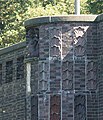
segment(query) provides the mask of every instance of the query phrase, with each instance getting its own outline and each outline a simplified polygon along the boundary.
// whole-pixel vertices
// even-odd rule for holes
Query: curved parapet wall
[[[24,27],[25,25],[25,27],[36,26],[44,24],[56,23],[63,22],[92,22],[97,21],[97,15],[79,15],[81,16],[73,15],[69,15],[67,16],[53,16],[43,17],[33,18],[26,21],[25,22]]]
[[[68,16],[58,16],[42,17],[30,19],[25,22],[27,42],[27,58],[38,58],[38,96],[38,119],[58,120],[62,119],[63,120],[69,119],[72,120],[79,120],[98,119],[99,109],[102,111],[102,109],[98,108],[98,104],[103,105],[98,99],[98,91],[99,87],[98,82],[99,79],[97,74],[98,72],[97,67],[98,69],[98,60],[101,65],[101,63],[99,59],[102,54],[102,49],[99,47],[101,42],[99,34],[102,36],[102,32],[99,32],[100,28],[102,31],[101,25],[103,26],[102,19],[103,21],[103,15],[79,15],[81,16],[73,15]],[[100,117],[103,118],[102,114]],[[31,115],[32,113],[34,111],[31,111]]]

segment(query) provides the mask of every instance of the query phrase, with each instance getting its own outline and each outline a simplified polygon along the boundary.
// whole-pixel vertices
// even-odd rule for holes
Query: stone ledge
[[[25,27],[38,26],[44,24],[52,23],[65,22],[92,22],[96,21],[97,17],[97,15],[78,15],[80,16],[74,15],[69,15],[67,16],[55,16],[41,17],[29,19],[30,20],[25,21],[24,25]]]
[[[11,46],[4,48],[0,49],[0,55],[9,53],[10,52],[14,51],[18,49],[20,49],[26,47],[26,42],[24,41],[25,42],[21,42],[17,44],[15,44]]]

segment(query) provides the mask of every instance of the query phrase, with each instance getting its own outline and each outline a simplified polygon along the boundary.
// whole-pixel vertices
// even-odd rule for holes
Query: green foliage
[[[87,2],[88,6],[87,6],[89,13],[95,14],[99,14],[103,13],[103,0],[87,0]]]
[[[0,0],[0,47],[3,47],[8,46],[12,44],[14,44],[18,42],[26,40],[25,39],[25,29],[23,25],[24,21],[27,19],[34,17],[41,16],[58,15],[63,15],[74,14],[74,1],[76,0]],[[81,0],[81,14],[86,14],[91,13],[95,14],[102,13],[103,11],[103,4],[102,0],[101,1],[93,0]],[[2,28],[2,32],[1,30]]]
[[[8,46],[15,43],[22,41],[25,39],[25,33],[23,25],[23,23],[26,18],[26,14],[25,14],[28,9],[28,7],[32,5],[32,2],[28,0],[23,1],[25,0],[1,0],[0,3],[0,21],[4,22],[3,23],[4,28],[3,28],[1,33],[0,36],[0,47]]]

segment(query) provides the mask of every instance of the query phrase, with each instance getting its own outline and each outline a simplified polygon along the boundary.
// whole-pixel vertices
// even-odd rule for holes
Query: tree
[[[0,35],[0,47],[8,46],[10,45],[24,40],[25,36],[24,27],[23,28],[23,23],[26,18],[26,14],[25,14],[28,9],[29,6],[31,6],[32,2],[28,0],[3,0],[1,1],[0,2],[0,21],[2,21],[4,28],[3,30],[2,28],[2,31]]]
[[[95,14],[99,14],[103,13],[103,0],[87,0],[87,4],[88,4],[87,8],[89,12],[90,13]]]

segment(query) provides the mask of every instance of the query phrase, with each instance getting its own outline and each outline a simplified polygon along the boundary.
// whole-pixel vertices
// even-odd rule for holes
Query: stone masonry
[[[79,16],[75,15],[69,16],[61,16],[43,17],[30,19],[25,22],[26,34],[26,42],[19,43],[7,48],[1,49],[0,52],[0,120],[103,120],[103,62],[102,64],[103,58],[103,15],[95,16],[97,15],[89,15],[85,16],[81,15]]]

